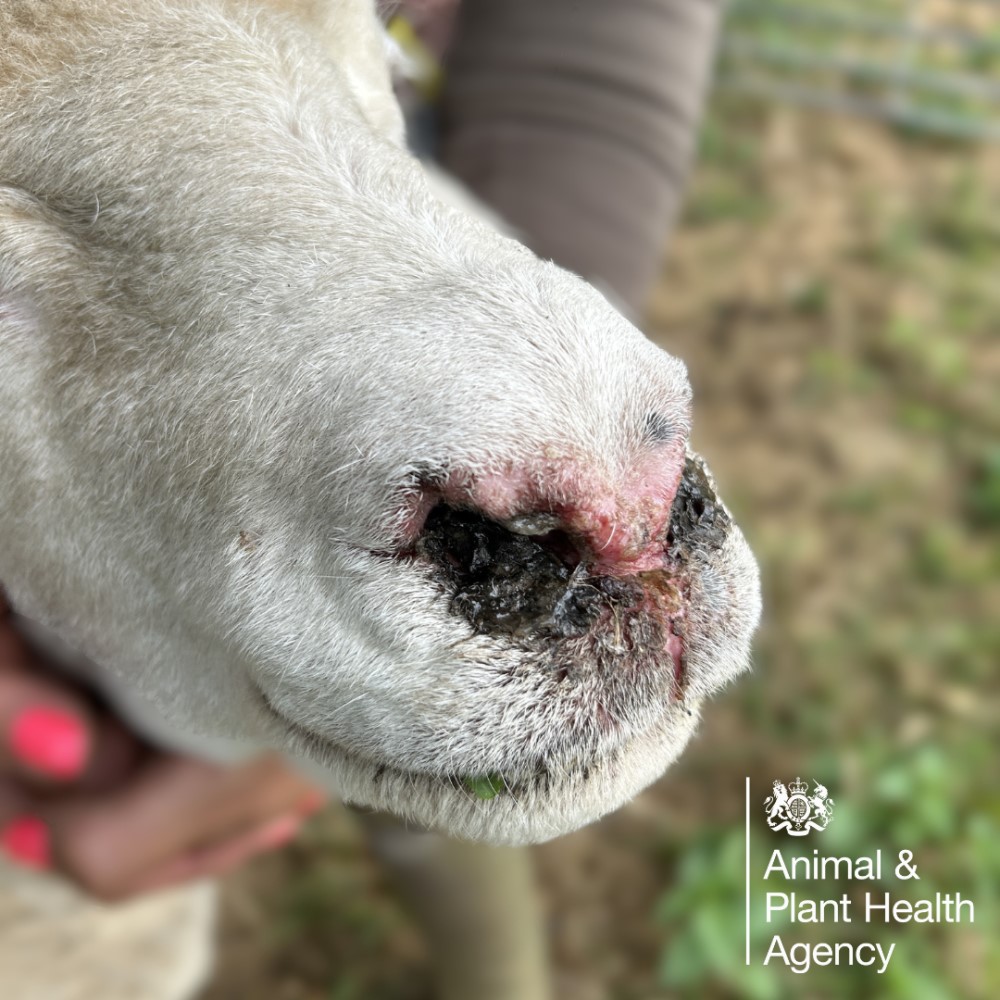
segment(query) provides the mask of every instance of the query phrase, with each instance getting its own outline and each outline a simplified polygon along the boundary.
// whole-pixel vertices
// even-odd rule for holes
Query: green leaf
[[[462,780],[465,786],[481,800],[491,800],[506,788],[503,779],[497,774],[485,774],[487,775],[467,777]]]

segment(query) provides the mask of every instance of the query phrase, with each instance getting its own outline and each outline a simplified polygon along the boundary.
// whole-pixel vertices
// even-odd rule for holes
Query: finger
[[[224,768],[183,757],[162,756],[144,765],[127,785],[108,794],[48,805],[42,815],[50,829],[57,863],[94,895],[106,899],[117,899],[147,873],[181,856],[216,846],[285,813],[300,812],[300,804],[313,793],[310,784],[291,772],[279,757],[267,757],[239,767]]]
[[[26,671],[26,658],[16,654],[0,660],[0,774],[15,775],[32,781],[46,783],[72,781],[83,774],[92,755],[95,743],[92,713],[85,700],[69,687],[57,681]],[[0,637],[9,627],[0,620]]]
[[[117,718],[106,710],[98,709],[94,717],[94,738],[91,752],[85,769],[73,787],[81,792],[103,792],[125,783],[141,763],[156,753]]]
[[[49,867],[51,860],[50,838],[47,827],[36,814],[36,804],[21,783],[8,777],[0,776],[0,857],[20,866],[41,869]]]
[[[306,819],[296,813],[273,819],[239,836],[231,838],[217,846],[196,851],[168,862],[137,880],[125,889],[126,895],[136,895],[173,886],[203,878],[218,877],[239,867],[254,857],[280,848],[288,844],[300,831]]]
[[[80,787],[98,789],[119,781],[132,767],[142,751],[142,745],[124,726],[71,681],[51,671],[42,657],[31,650],[11,623],[0,614],[0,774],[14,775],[41,789],[76,781]]]
[[[276,817],[237,836],[225,839],[212,846],[195,849],[154,867],[131,880],[121,879],[117,885],[90,886],[103,899],[118,901],[148,892],[199,879],[220,876],[238,867],[256,855],[278,849],[294,838],[308,818],[322,806],[325,798],[313,792],[299,803],[297,812]],[[45,870],[53,866],[52,835],[50,825],[36,814],[44,809],[0,783],[0,854],[8,861],[22,867]]]

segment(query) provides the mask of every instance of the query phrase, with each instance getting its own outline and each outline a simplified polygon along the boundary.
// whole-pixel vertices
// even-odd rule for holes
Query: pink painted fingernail
[[[14,754],[21,762],[38,771],[55,778],[66,779],[78,776],[83,770],[88,752],[88,737],[86,729],[79,719],[62,710],[46,707],[35,707],[23,711],[12,723],[9,734],[9,743]]]
[[[0,850],[10,860],[24,867],[42,870],[51,867],[51,851],[49,833],[45,824],[38,817],[22,816],[8,823],[0,832]]]
[[[257,844],[260,850],[273,850],[286,845],[297,835],[302,825],[302,819],[297,816],[286,816],[275,820],[268,824],[260,830],[256,838]]]

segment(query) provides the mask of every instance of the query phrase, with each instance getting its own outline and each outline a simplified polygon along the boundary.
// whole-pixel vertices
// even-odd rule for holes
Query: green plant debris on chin
[[[498,774],[486,774],[486,775],[466,777],[462,779],[464,785],[480,799],[486,801],[493,799],[506,787],[502,779]]]

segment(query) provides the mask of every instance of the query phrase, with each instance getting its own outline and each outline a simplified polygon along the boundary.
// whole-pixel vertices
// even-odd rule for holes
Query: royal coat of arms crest
[[[804,836],[814,830],[824,830],[831,820],[834,803],[826,787],[814,780],[815,789],[810,793],[808,782],[798,777],[787,785],[777,779],[773,783],[773,793],[765,799],[768,826],[776,832],[784,830],[791,836]]]

